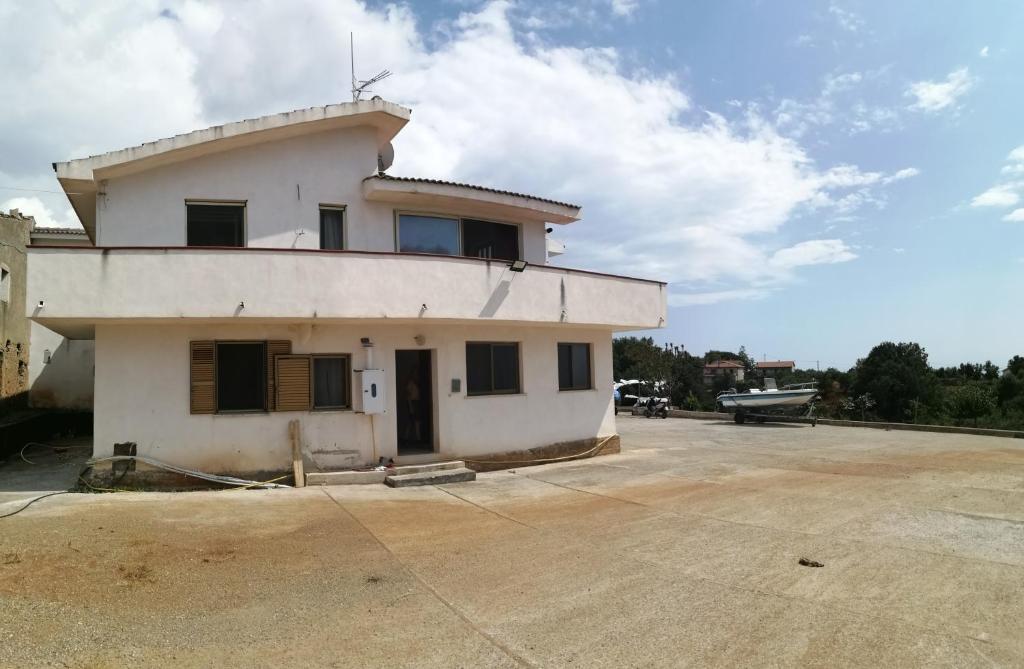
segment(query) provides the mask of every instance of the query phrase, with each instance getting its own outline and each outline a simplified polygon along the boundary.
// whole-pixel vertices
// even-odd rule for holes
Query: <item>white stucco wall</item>
[[[330,319],[485,320],[573,324],[619,330],[660,327],[667,307],[663,284],[571,271],[554,267],[531,266],[523,273],[510,272],[505,262],[465,258],[385,254],[327,253],[306,251],[175,249],[39,249],[28,253],[27,307],[32,316],[58,331],[60,318],[89,322],[107,319],[161,318],[278,319]]]
[[[280,412],[234,415],[190,415],[188,341],[196,339],[291,339],[294,353],[352,353],[353,368],[362,368],[365,360],[359,337],[370,337],[374,342],[375,366],[386,370],[388,413],[373,418],[377,455],[397,456],[394,353],[395,349],[433,349],[436,369],[437,439],[441,455],[458,457],[515,450],[616,433],[611,390],[611,335],[610,331],[557,327],[434,326],[398,325],[249,325],[99,325],[96,329],[95,453],[101,455],[111,454],[114,442],[135,441],[141,454],[208,471],[252,471],[286,469],[290,461],[286,424],[293,419],[301,420],[304,450],[343,449],[357,450],[363,463],[373,458],[370,417],[350,411],[328,412]],[[465,341],[520,341],[522,394],[475,397],[466,396]],[[592,343],[594,390],[563,392],[558,391],[556,343],[562,341]],[[461,393],[449,393],[451,378],[461,379]],[[414,343],[415,335],[426,337],[422,347]]]
[[[216,153],[106,181],[97,200],[97,246],[184,246],[186,242],[186,200],[246,200],[246,245],[256,247],[319,248],[319,208],[322,203],[346,206],[346,247],[354,250],[395,251],[394,211],[410,209],[386,203],[366,201],[362,194],[362,180],[377,169],[377,132],[371,127],[357,127],[308,135]],[[545,231],[542,222],[520,222],[524,259],[542,265],[546,260]],[[396,159],[395,171],[401,169],[400,157]],[[451,213],[442,211],[422,210],[426,213]]]
[[[71,340],[33,321],[30,334],[29,379],[29,405],[35,408],[53,408],[83,410],[91,410],[93,406],[94,364],[95,341],[90,340]],[[50,352],[49,363],[46,362],[46,351]]]

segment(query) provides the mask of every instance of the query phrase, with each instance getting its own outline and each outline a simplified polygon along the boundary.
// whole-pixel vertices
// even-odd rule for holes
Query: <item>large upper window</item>
[[[398,250],[404,252],[428,253],[489,258],[512,261],[519,259],[519,228],[514,225],[469,219],[462,219],[432,216],[403,214],[399,216],[398,235]]]
[[[345,210],[341,207],[336,207],[320,206],[320,249],[341,250],[345,248],[344,231],[344,220]]]
[[[263,411],[267,409],[266,372],[266,364],[267,358],[265,342],[217,342],[216,347],[216,411]]]
[[[245,247],[245,203],[186,203],[187,215],[187,246],[238,247]]]
[[[412,215],[401,215],[399,219],[399,250],[403,252],[426,253],[449,255],[460,255],[459,228],[459,219]]]
[[[345,355],[313,355],[313,408],[318,409],[341,409],[350,407],[349,356]]]
[[[558,366],[559,390],[587,390],[592,388],[590,343],[558,343]]]
[[[468,256],[490,258],[513,261],[519,259],[518,228],[513,225],[467,219],[462,221],[463,255]]]
[[[514,342],[505,343],[479,342],[466,342],[467,390],[469,395],[512,394],[520,392],[519,364],[519,344]]]

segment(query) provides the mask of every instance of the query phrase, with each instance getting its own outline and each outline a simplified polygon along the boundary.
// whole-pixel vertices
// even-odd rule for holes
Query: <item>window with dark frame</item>
[[[559,390],[588,390],[592,388],[591,362],[591,345],[587,343],[558,343],[558,366]]]
[[[412,214],[399,214],[398,219],[398,251],[404,252],[488,258],[512,261],[520,259],[519,230],[517,225],[470,219]]]
[[[520,392],[519,357],[519,344],[515,342],[467,342],[466,347],[467,391],[468,395],[516,394]]]
[[[398,235],[399,251],[403,252],[436,254],[443,255],[459,255],[459,220],[455,218],[448,218],[432,216],[410,215],[400,215]]]
[[[518,227],[514,225],[467,219],[462,219],[462,255],[472,257],[479,257],[513,261],[519,259],[519,234]]]
[[[321,206],[319,211],[320,215],[320,249],[341,250],[345,249],[344,228],[345,209],[341,207],[335,207]]]
[[[245,204],[235,203],[214,204],[204,203],[186,203],[187,215],[187,246],[216,247],[245,247]]]
[[[266,411],[267,405],[266,342],[216,342],[216,412]]]
[[[349,369],[350,365],[350,357],[346,355],[313,355],[313,409],[346,409],[351,407],[350,393],[351,389]]]

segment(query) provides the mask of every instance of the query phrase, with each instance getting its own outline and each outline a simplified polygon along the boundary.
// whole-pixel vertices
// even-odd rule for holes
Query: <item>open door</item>
[[[396,350],[396,398],[397,412],[398,456],[434,453],[434,401],[432,379],[432,350]]]

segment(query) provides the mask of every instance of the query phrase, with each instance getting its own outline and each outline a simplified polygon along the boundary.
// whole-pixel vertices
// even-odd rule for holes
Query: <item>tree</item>
[[[613,376],[617,379],[628,379],[632,378],[652,382],[667,380],[670,369],[670,355],[660,347],[655,345],[652,338],[623,337],[613,340]]]
[[[972,419],[977,427],[979,418],[988,414],[995,408],[995,401],[989,388],[978,384],[973,383],[956,387],[950,391],[948,402],[951,414],[960,421]]]
[[[1024,378],[1024,357],[1019,355],[1015,355],[1008,361],[1006,371],[1010,373]]]
[[[914,415],[911,400],[916,400],[927,406],[934,402],[937,394],[937,381],[928,364],[927,352],[917,343],[903,343],[883,342],[872,349],[866,358],[859,360],[855,369],[854,392],[859,395],[870,394],[875,400],[878,414],[888,421],[902,421]]]

